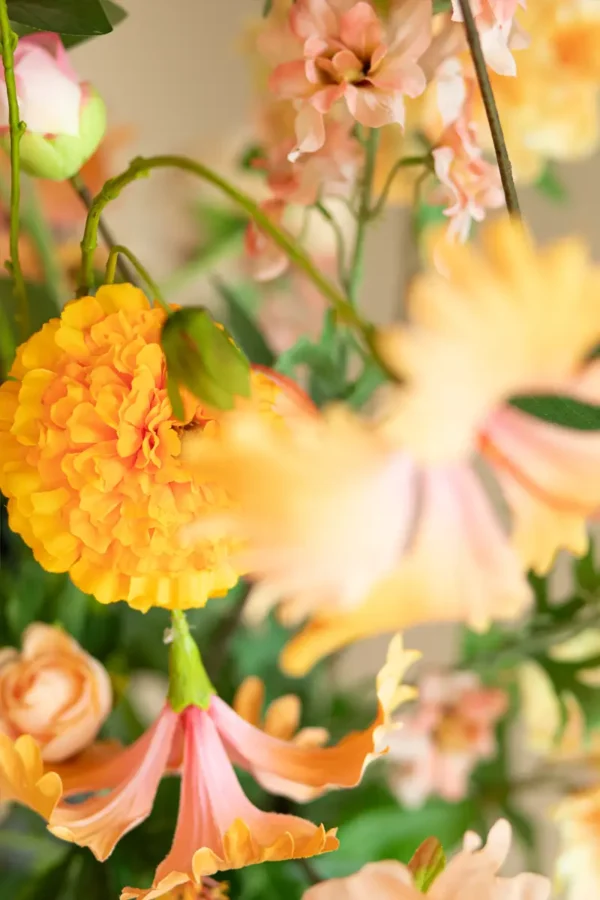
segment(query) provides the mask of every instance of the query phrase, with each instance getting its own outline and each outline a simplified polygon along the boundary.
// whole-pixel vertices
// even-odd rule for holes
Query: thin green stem
[[[357,226],[354,247],[351,258],[348,280],[348,294],[350,303],[354,308],[357,303],[359,287],[362,281],[364,266],[364,255],[367,226],[369,221],[372,199],[372,192],[376,160],[380,134],[379,129],[371,129],[365,143],[365,163],[362,176],[362,180],[357,217]]]
[[[405,168],[421,166],[425,167],[424,175],[433,168],[433,163],[431,155],[424,155],[420,156],[404,157],[397,160],[390,170],[379,198],[369,213],[369,219],[375,219],[380,215],[387,201],[390,190],[397,175],[401,170]]]
[[[504,643],[496,649],[482,651],[466,661],[465,668],[477,670],[489,670],[499,667],[513,666],[525,659],[542,653],[554,645],[563,643],[591,627],[597,627],[600,622],[600,598],[595,596],[589,607],[584,607],[582,615],[568,622],[552,622],[546,626],[537,627],[535,621],[530,629],[507,635]]]
[[[34,246],[42,266],[44,283],[60,308],[69,295],[69,289],[57,251],[56,243],[51,229],[43,215],[33,184],[29,184],[30,190],[26,192],[22,206],[21,221],[23,230],[30,238]]]
[[[128,248],[123,245],[116,244],[111,247],[108,258],[105,273],[105,283],[110,285],[114,283],[120,255],[125,256],[144,282],[145,282],[151,293],[151,299],[156,300],[169,316],[171,309],[162,294],[160,288],[135,254]]]
[[[510,160],[498,111],[490,81],[476,23],[470,5],[470,0],[459,0],[464,22],[467,39],[477,78],[493,142],[505,197],[506,205],[508,212],[516,217],[520,217],[520,208]]]
[[[288,233],[275,224],[254,200],[236,188],[212,170],[201,163],[180,155],[163,155],[146,158],[139,157],[133,160],[126,171],[108,181],[91,203],[81,244],[82,260],[79,295],[85,295],[93,283],[93,258],[96,247],[101,215],[108,203],[115,199],[127,185],[159,168],[177,168],[192,174],[213,185],[248,213],[262,231],[272,239],[287,255],[292,263],[300,268],[335,309],[341,321],[350,325],[363,335],[367,343],[372,347],[369,336],[372,329],[360,316],[339,290],[318,268],[307,254]]]
[[[5,265],[13,277],[15,294],[19,305],[18,319],[23,341],[29,336],[29,311],[26,287],[21,268],[19,254],[20,196],[20,166],[19,145],[26,126],[20,119],[14,69],[14,53],[18,40],[10,25],[7,4],[7,0],[0,0],[0,35],[2,59],[4,69],[9,115],[11,178],[10,217],[10,263]]]
[[[79,174],[78,174],[69,179],[70,183],[89,213],[93,200],[92,195]],[[109,252],[117,242],[108,226],[101,217],[98,222],[98,230]],[[133,270],[128,266],[124,260],[119,257],[117,265],[121,278],[127,283],[136,284],[136,280]]]

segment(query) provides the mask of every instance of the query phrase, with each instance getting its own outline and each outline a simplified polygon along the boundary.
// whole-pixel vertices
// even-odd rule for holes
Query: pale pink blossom
[[[539,875],[524,873],[511,878],[502,878],[497,874],[507,858],[511,842],[511,825],[505,820],[499,820],[490,831],[486,845],[481,849],[482,843],[479,837],[471,832],[465,835],[462,851],[450,860],[446,868],[435,880],[427,892],[428,900],[549,900],[551,887],[549,879]],[[406,866],[394,859],[368,864],[355,874],[348,877],[321,882],[305,892],[303,900],[353,900],[360,897],[375,897],[379,900],[422,900],[423,894],[415,884],[412,874]]]
[[[442,115],[446,120],[447,125],[433,153],[435,172],[444,189],[445,198],[450,201],[444,212],[449,218],[448,239],[464,242],[469,238],[472,223],[484,221],[487,210],[501,208],[505,202],[498,165],[486,160],[478,143],[477,127],[472,117],[473,101],[477,87],[474,79],[463,80],[460,73],[450,60],[442,69],[442,80],[438,86],[438,98]]]
[[[294,155],[295,138],[292,134],[272,146],[266,145],[266,156],[257,162],[256,167],[263,169],[267,172],[267,184],[274,197],[289,203],[307,206],[313,205],[321,197],[334,195],[347,196],[350,192],[358,173],[364,154],[359,142],[352,135],[352,122],[331,119],[326,122],[324,144],[313,154]]]
[[[430,795],[438,795],[449,801],[458,801],[467,794],[471,772],[480,761],[494,757],[496,750],[495,727],[499,718],[507,712],[508,698],[503,690],[483,687],[474,672],[443,674],[429,673],[420,681],[417,701],[413,708],[400,715],[395,721],[402,726],[392,734],[388,759],[390,783],[401,801],[407,806],[420,807]]]
[[[525,6],[525,0],[470,0],[475,19],[480,35],[482,47],[486,61],[491,68],[500,75],[515,76],[517,72],[516,63],[511,51],[523,49],[528,46],[528,38],[515,20],[518,5]],[[463,22],[462,12],[459,0],[452,0],[453,21]]]
[[[20,39],[15,50],[15,74],[20,117],[26,124],[28,132],[49,136],[61,135],[78,136],[80,128],[80,111],[88,90],[72,67],[59,36],[53,33],[40,32],[26,36]],[[0,129],[8,130],[8,105],[5,87],[0,92]],[[0,80],[4,85],[4,69],[0,64]]]
[[[425,91],[426,79],[418,61],[431,40],[431,0],[401,0],[395,6],[387,26],[382,23],[370,3],[351,0],[297,0],[290,12],[291,27],[298,40],[299,57],[276,67],[271,78],[271,86],[275,94],[297,102],[296,132],[298,152],[314,152],[324,145],[325,137],[324,117],[343,97],[353,118],[366,127],[380,127],[387,124],[404,122],[404,96],[415,97]]]

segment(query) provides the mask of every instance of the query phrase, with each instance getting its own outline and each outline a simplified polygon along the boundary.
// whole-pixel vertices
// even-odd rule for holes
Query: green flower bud
[[[425,840],[416,851],[408,866],[413,876],[415,887],[423,893],[427,893],[429,889],[446,866],[446,857],[442,846],[437,838],[432,837]]]
[[[106,131],[106,109],[103,99],[94,91],[90,89],[90,94],[83,103],[80,116],[80,127],[78,135],[61,134],[50,137],[25,130],[20,143],[20,157],[22,170],[35,177],[59,181],[68,179],[75,175],[96,151]],[[4,138],[4,145],[8,148],[8,140]]]
[[[199,399],[214,409],[227,410],[233,408],[237,396],[249,397],[251,389],[249,362],[223,327],[215,322],[209,312],[202,308],[185,308],[174,312],[165,322],[162,333],[162,345],[166,357],[168,374],[167,387],[174,415],[181,420],[185,419],[180,387],[185,387]]]

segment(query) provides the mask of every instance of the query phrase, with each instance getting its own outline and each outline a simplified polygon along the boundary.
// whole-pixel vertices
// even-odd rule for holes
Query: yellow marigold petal
[[[53,772],[44,773],[41,751],[36,741],[28,735],[21,736],[14,743],[6,735],[0,734],[0,801],[15,801],[33,810],[45,819],[49,820],[62,794],[62,784],[58,775]]]

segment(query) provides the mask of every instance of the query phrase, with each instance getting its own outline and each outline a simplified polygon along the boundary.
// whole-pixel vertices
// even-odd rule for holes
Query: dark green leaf
[[[238,287],[225,284],[221,279],[213,278],[213,284],[226,306],[226,319],[231,335],[252,363],[272,367],[275,360],[274,354],[252,317],[247,311],[240,295]]]
[[[95,602],[90,596],[84,593],[68,578],[63,589],[54,601],[54,616],[57,624],[63,628],[78,640],[81,640],[84,633],[88,612],[91,604]]]
[[[49,31],[65,35],[90,36],[110,33],[112,29],[111,22],[103,5],[99,0],[8,0],[9,17],[14,22],[39,31]]]
[[[451,11],[452,7],[451,0],[434,0],[433,5],[433,11],[434,15]]]
[[[567,198],[567,191],[556,170],[556,167],[548,161],[543,171],[535,183],[535,187],[548,198],[554,202],[559,203],[564,203]]]
[[[566,725],[568,714],[566,703],[567,697],[571,696],[576,699],[582,711],[588,733],[600,726],[600,689],[583,683],[580,679],[580,673],[590,668],[597,669],[600,665],[600,661],[597,656],[574,661],[558,660],[552,659],[548,654],[541,654],[531,657],[545,670],[551,681],[561,706],[563,717],[563,725]],[[562,728],[556,738],[561,738]]]
[[[119,5],[111,0],[100,0],[100,1],[113,29],[127,17],[128,13]],[[96,36],[97,35],[66,35],[61,35],[65,47],[69,49],[79,45]]]
[[[514,397],[509,401],[511,406],[537,419],[569,429],[580,431],[593,431],[600,430],[600,406],[595,405],[576,400],[571,397],[559,395],[525,395]]]
[[[264,0],[263,9],[263,13],[262,11],[263,17],[264,17],[268,16],[271,11],[273,2],[273,0]]]
[[[9,346],[9,337],[6,332],[7,326],[10,330],[13,346],[19,345],[23,339],[17,324],[17,315],[18,309],[12,279],[5,277],[0,277],[0,302],[6,322],[0,320],[0,326],[3,332],[3,338],[1,356],[3,368],[7,370],[12,360],[5,357]],[[27,283],[27,291],[30,326],[29,333],[31,334],[37,331],[50,319],[60,315],[60,311],[53,297],[43,284]],[[3,348],[6,341],[6,350]]]

